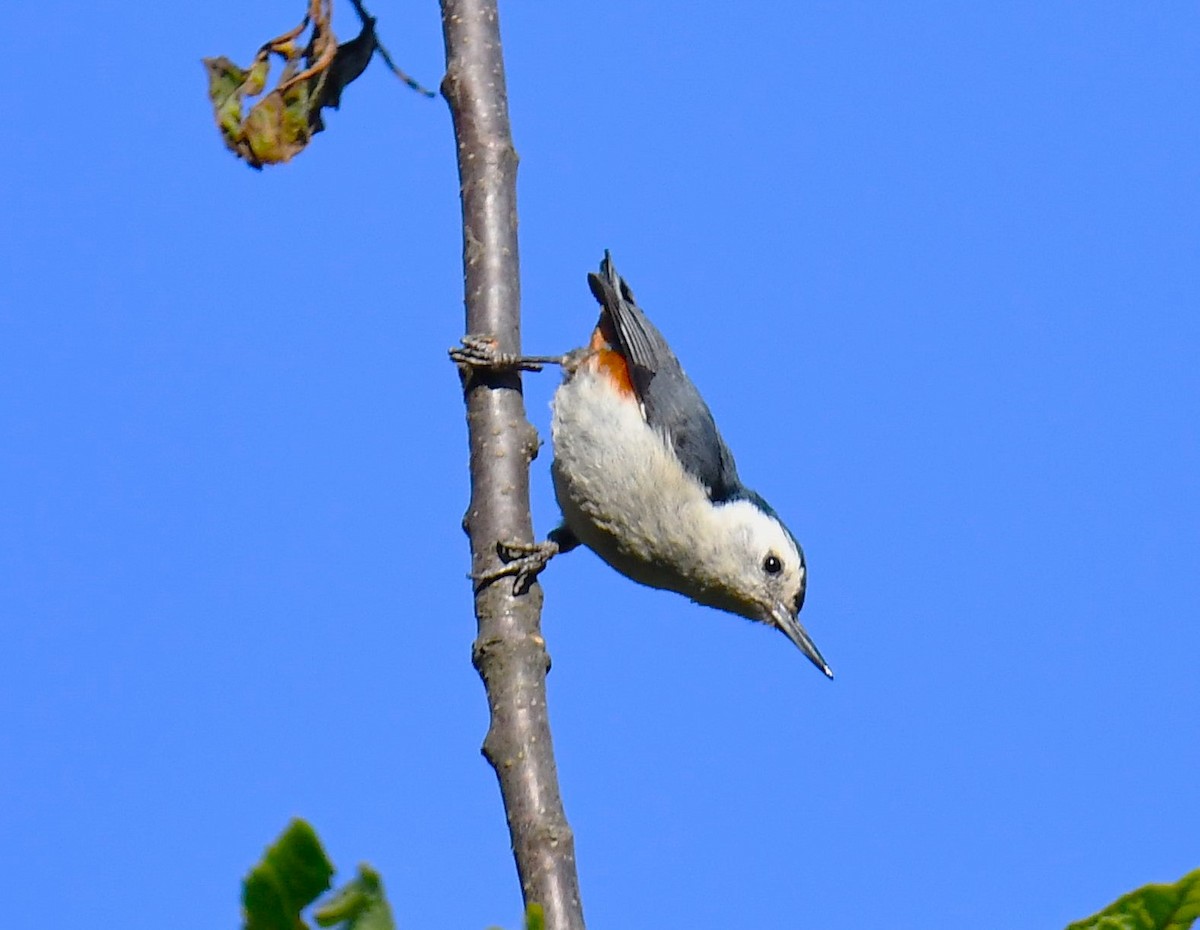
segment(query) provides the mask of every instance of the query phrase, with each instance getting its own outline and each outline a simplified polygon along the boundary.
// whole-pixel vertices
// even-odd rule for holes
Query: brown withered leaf
[[[224,56],[203,59],[209,80],[209,95],[218,128],[227,147],[254,168],[286,162],[305,148],[314,135],[325,129],[320,110],[326,107],[339,108],[344,88],[361,75],[377,51],[391,71],[416,90],[430,97],[434,96],[398,69],[378,40],[373,19],[358,0],[353,0],[362,25],[358,36],[339,46],[331,26],[332,0],[309,0],[307,14],[299,26],[263,44],[248,69],[243,69]],[[278,83],[243,116],[246,101],[263,93],[266,87],[272,55],[284,60]],[[310,25],[312,30],[308,42],[302,46],[297,41]]]

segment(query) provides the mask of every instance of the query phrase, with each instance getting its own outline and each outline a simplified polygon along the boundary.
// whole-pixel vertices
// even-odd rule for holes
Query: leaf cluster
[[[293,820],[244,878],[242,896],[243,930],[311,930],[303,915],[330,887],[335,870],[311,825],[298,818]],[[318,927],[336,930],[395,930],[395,923],[378,872],[365,863],[360,863],[357,875],[312,909],[311,916]],[[541,904],[532,903],[526,911],[525,930],[546,930]]]
[[[1189,930],[1200,916],[1200,868],[1189,873],[1173,884],[1149,884],[1125,895],[1103,910],[1086,919],[1070,924],[1066,930]]]
[[[375,22],[359,1],[354,4],[362,26],[357,37],[339,45],[332,28],[332,0],[309,0],[307,12],[300,25],[264,43],[247,69],[222,56],[202,59],[210,81],[208,93],[221,137],[228,148],[253,168],[286,162],[305,148],[314,136],[325,128],[320,112],[326,107],[339,108],[344,89],[364,72],[373,55],[378,52],[389,68],[411,87],[427,96],[434,96],[397,68],[377,38]],[[284,63],[276,85],[244,113],[245,104],[265,91],[273,57]],[[301,43],[300,38],[311,25],[309,41]]]

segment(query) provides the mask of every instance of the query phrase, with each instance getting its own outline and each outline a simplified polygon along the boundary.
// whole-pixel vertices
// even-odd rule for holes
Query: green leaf
[[[1124,895],[1111,905],[1093,916],[1070,924],[1067,930],[1188,930],[1200,916],[1200,868],[1186,875],[1174,884],[1151,884]]]
[[[525,920],[525,930],[545,930],[545,924],[544,911],[542,905],[536,902],[531,902],[527,908]]]
[[[306,926],[299,913],[329,887],[333,868],[311,826],[303,820],[294,819],[276,842],[265,851],[263,857],[250,871],[244,880],[242,897],[244,930],[303,930]]]
[[[365,863],[359,865],[358,876],[338,890],[328,903],[322,905],[313,913],[317,924],[322,927],[336,927],[340,930],[394,930],[395,924],[384,894],[379,874]]]

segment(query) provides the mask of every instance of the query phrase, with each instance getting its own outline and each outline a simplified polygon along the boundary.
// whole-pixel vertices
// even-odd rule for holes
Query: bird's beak
[[[832,671],[809,635],[786,605],[780,604],[770,611],[770,621],[779,629],[830,679],[834,677]]]

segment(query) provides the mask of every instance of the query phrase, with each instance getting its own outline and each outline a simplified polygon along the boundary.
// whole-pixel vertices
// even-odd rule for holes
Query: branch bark
[[[536,582],[517,595],[509,578],[477,589],[475,599],[478,633],[472,657],[486,689],[492,720],[482,748],[498,777],[525,903],[541,903],[549,930],[584,930],[572,835],[563,811],[552,747],[545,690],[549,659],[540,630],[542,591]],[[520,352],[520,305],[516,197],[517,155],[512,142],[496,0],[441,0],[447,67],[441,90],[450,107],[455,128],[463,220],[463,251],[467,333],[492,335],[504,353]],[[470,450],[471,498],[464,525],[470,538],[473,573],[496,566],[498,541],[533,542],[529,498],[529,465],[537,450],[538,438],[525,413],[519,373],[476,371],[464,379]]]

